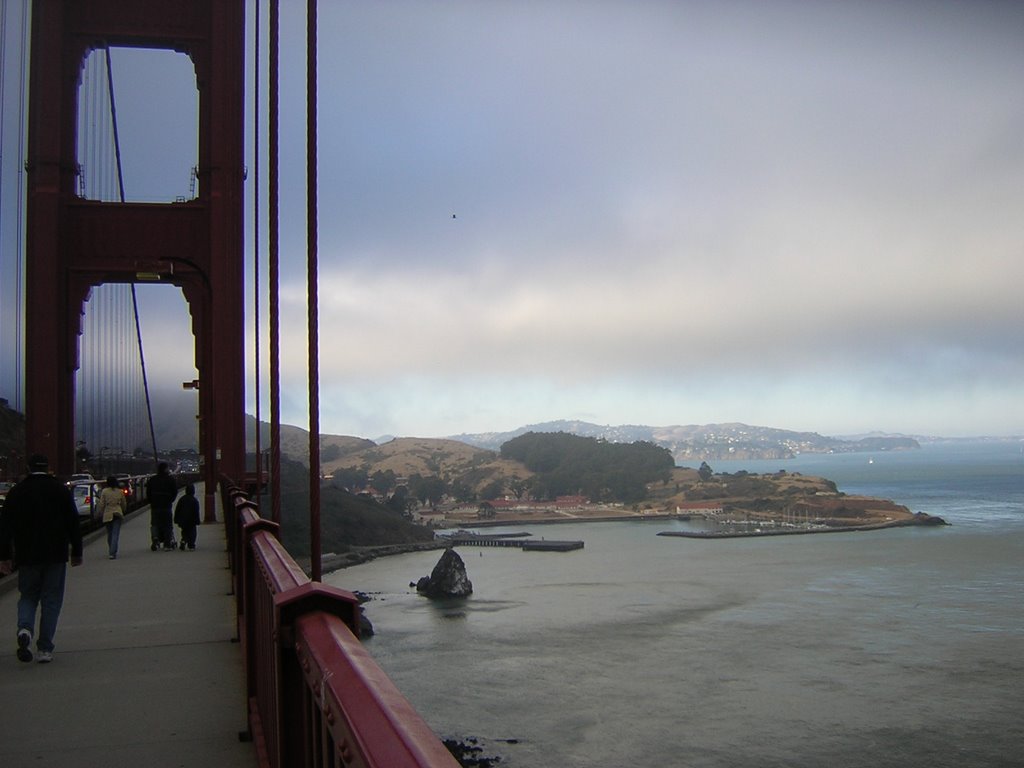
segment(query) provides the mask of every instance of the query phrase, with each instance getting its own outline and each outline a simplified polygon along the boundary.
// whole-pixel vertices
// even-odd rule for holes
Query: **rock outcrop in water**
[[[464,597],[472,594],[473,588],[467,574],[465,565],[461,557],[452,549],[447,548],[429,576],[422,577],[416,584],[416,588],[419,593],[431,598]]]

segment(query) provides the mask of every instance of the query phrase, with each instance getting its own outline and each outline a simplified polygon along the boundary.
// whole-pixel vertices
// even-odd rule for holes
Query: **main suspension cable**
[[[153,455],[154,465],[159,462],[148,382],[141,328],[138,310],[137,294],[135,283],[130,283],[133,313],[142,377],[148,423]],[[105,43],[104,47],[107,69],[109,104],[113,130],[114,147],[119,195],[120,203],[125,204],[125,194],[116,109],[110,51],[109,45]]]

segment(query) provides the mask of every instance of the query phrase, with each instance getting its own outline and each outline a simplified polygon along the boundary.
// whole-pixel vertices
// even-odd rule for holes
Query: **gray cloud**
[[[322,4],[320,11],[319,177],[322,425],[328,432],[450,434],[572,416],[603,422],[669,423],[738,420],[830,432],[882,429],[941,433],[1024,432],[1019,407],[1024,360],[1019,287],[1024,281],[1020,212],[1024,207],[1023,5],[998,2],[726,2],[411,2]],[[302,423],[305,381],[304,168],[301,18],[291,6],[286,14],[282,102],[283,280],[287,418]]]

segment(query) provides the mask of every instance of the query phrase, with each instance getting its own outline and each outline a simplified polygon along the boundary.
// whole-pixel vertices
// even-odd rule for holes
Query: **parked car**
[[[67,483],[69,486],[76,483],[85,482],[95,482],[95,478],[89,473],[77,473],[69,476]]]
[[[70,486],[77,509],[80,520],[92,520],[94,516],[97,497],[98,486],[94,483],[90,482],[77,482]]]
[[[129,497],[133,495],[134,490],[132,477],[128,474],[116,474],[114,476],[117,481],[118,485],[122,490],[125,495]]]

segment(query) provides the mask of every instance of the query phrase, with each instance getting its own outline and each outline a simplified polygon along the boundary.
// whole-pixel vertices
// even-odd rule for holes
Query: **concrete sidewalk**
[[[150,552],[148,507],[132,514],[122,527],[118,560],[108,560],[104,533],[88,536],[82,566],[69,570],[64,605],[55,639],[54,661],[48,664],[18,662],[15,652],[17,588],[9,588],[17,575],[0,579],[0,765],[4,768],[84,768],[217,766],[221,768],[254,768],[257,760],[253,746],[238,739],[247,726],[243,663],[236,635],[223,525],[201,525],[196,552]]]

